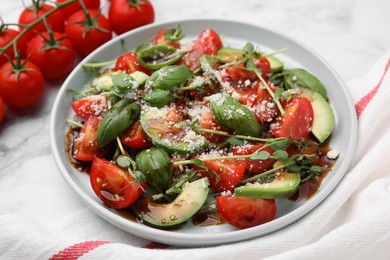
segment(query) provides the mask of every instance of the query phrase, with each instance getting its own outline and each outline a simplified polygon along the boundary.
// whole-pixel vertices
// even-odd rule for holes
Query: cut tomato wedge
[[[90,117],[98,117],[102,115],[104,113],[108,111],[108,106],[107,104],[108,100],[108,96],[96,95],[91,95],[84,98],[72,102],[71,105],[75,113],[81,118],[85,120],[86,120]]]
[[[262,160],[248,160],[247,170],[253,173],[261,173],[267,170],[271,169],[276,161],[275,159],[269,158],[270,159]],[[264,146],[264,144],[260,143],[259,144],[242,146],[237,146],[232,148],[232,151],[234,155],[249,155],[254,153]],[[265,147],[260,151],[265,151],[271,154],[275,151],[269,147]]]
[[[120,139],[122,144],[129,148],[140,150],[148,148],[151,146],[151,142],[149,140],[147,136],[142,129],[141,125],[139,121],[138,121],[127,130],[121,134],[120,135]]]

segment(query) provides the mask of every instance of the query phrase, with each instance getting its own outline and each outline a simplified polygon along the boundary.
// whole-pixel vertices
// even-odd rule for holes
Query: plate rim
[[[177,246],[210,246],[241,241],[263,236],[286,227],[305,216],[324,201],[340,183],[352,161],[357,143],[358,127],[356,112],[353,108],[353,104],[349,93],[344,82],[334,69],[322,56],[317,53],[310,47],[291,36],[256,24],[236,20],[214,19],[205,18],[203,19],[187,19],[173,20],[156,23],[141,27],[116,37],[101,46],[81,61],[71,72],[62,85],[56,97],[52,107],[50,121],[50,135],[51,147],[56,164],[62,176],[84,205],[92,210],[98,215],[119,228],[137,236],[154,241]],[[326,67],[333,75],[341,87],[346,100],[346,107],[350,116],[351,133],[349,138],[348,143],[350,153],[346,154],[342,163],[337,170],[337,178],[333,178],[327,185],[308,201],[303,204],[298,208],[270,222],[251,228],[231,231],[231,232],[199,234],[174,232],[159,229],[140,224],[121,217],[93,199],[75,182],[65,167],[59,153],[60,151],[56,139],[56,128],[55,126],[56,112],[59,108],[60,101],[63,96],[69,81],[81,68],[81,64],[91,59],[95,54],[100,52],[110,45],[125,39],[138,32],[164,26],[189,22],[194,23],[200,22],[213,24],[214,23],[236,24],[246,27],[254,27],[275,34],[279,37],[284,38],[300,46],[326,66]]]

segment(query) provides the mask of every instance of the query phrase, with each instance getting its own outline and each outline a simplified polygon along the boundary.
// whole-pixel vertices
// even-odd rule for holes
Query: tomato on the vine
[[[0,123],[1,123],[4,117],[5,111],[5,105],[3,100],[0,95]]]
[[[81,4],[78,0],[77,2],[75,2],[63,7],[60,9],[66,19],[70,17],[71,15],[77,11],[82,10]],[[100,0],[83,0],[83,2],[86,8],[88,9],[92,9],[99,10],[100,6]],[[62,3],[67,1],[69,0],[56,0],[57,3]]]
[[[37,35],[32,38],[28,44],[27,48],[27,52],[29,56],[30,61],[32,62],[40,68],[46,80],[51,80],[58,79],[65,76],[72,70],[74,63],[76,55],[72,44],[62,33],[54,32],[50,33],[48,32],[44,32],[40,34],[42,35]]]
[[[45,88],[44,79],[39,68],[31,62],[22,60],[19,63],[13,59],[12,63],[8,62],[0,67],[0,95],[6,104],[12,108],[21,109],[30,107],[38,102],[42,98]]]
[[[149,75],[151,74],[151,71],[147,68],[146,68],[139,64],[138,60],[137,59],[137,54],[133,52],[129,52],[120,56],[117,60],[114,69],[114,71],[123,71],[128,74],[130,74],[136,71],[140,71],[145,73]]]
[[[222,216],[229,224],[241,229],[247,228],[259,225],[270,221],[274,219],[276,214],[276,205],[274,199],[262,199],[256,198],[246,197],[224,196],[220,195],[216,197],[216,201],[218,209]]]
[[[93,190],[100,199],[107,205],[112,208],[117,209],[128,207],[138,199],[142,194],[147,185],[145,182],[139,183],[123,168],[106,160],[95,157],[93,161],[90,173],[90,181]]]
[[[111,24],[115,33],[119,35],[131,30],[147,24],[154,23],[154,9],[151,3],[147,0],[112,0],[109,10],[108,16]]]
[[[8,28],[5,26],[0,26],[0,47],[4,47],[5,46],[13,40],[20,32],[10,28]],[[19,52],[21,57],[24,57],[26,52],[27,40],[26,41],[24,34],[17,42],[17,49]],[[0,54],[0,66],[7,62],[8,60],[6,56],[10,57],[12,59],[15,57],[14,50],[13,46],[12,46],[6,50],[1,56]]]
[[[20,30],[23,30],[25,28],[21,25],[26,25],[31,23],[38,19],[45,14],[55,8],[52,6],[47,4],[43,4],[38,1],[37,2],[23,10],[19,17]],[[46,18],[47,23],[53,31],[62,33],[64,31],[65,21],[64,16],[60,10],[57,10]],[[35,36],[37,31],[40,32],[46,31],[47,29],[43,21],[42,21],[30,29],[25,35],[28,40]]]
[[[108,41],[112,38],[112,33],[111,26],[107,18],[98,11],[91,9],[87,10],[88,15],[85,14],[83,9],[74,13],[70,16],[66,22],[65,33],[69,38],[73,45],[75,49],[80,55],[84,57],[103,44]]]

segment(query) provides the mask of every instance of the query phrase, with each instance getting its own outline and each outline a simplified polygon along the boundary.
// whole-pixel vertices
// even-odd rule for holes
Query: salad
[[[204,29],[195,41],[185,42],[185,37],[179,24],[176,28],[157,31],[154,37],[131,51],[110,62],[83,64],[85,68],[91,70],[95,76],[82,92],[74,92],[71,105],[75,116],[66,120],[70,126],[66,136],[66,147],[69,160],[74,167],[89,174],[92,189],[106,206],[119,210],[129,210],[138,221],[157,228],[177,227],[189,220],[198,225],[207,225],[212,222],[201,220],[213,218],[212,224],[227,223],[239,229],[256,226],[274,220],[277,211],[276,200],[301,200],[310,198],[316,191],[338,157],[338,152],[329,148],[329,142],[335,123],[335,116],[328,99],[325,86],[313,74],[302,68],[285,68],[284,63],[275,56],[282,51],[267,53],[250,43],[237,47],[225,46],[217,33],[212,29]]]

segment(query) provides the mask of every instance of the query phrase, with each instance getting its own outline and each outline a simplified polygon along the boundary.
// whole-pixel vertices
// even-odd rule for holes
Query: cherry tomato
[[[95,95],[91,95],[84,98],[72,102],[71,105],[75,113],[81,118],[85,120],[86,120],[90,117],[98,117],[102,115],[104,113],[108,111],[108,96]]]
[[[60,9],[66,19],[70,17],[71,15],[77,11],[82,10],[82,8],[79,2],[75,2],[73,3],[68,5]],[[83,0],[83,2],[86,8],[89,9],[99,10],[100,6],[100,0]],[[60,3],[68,1],[69,0],[56,0],[57,3]]]
[[[147,0],[140,1],[138,0],[112,0],[109,10],[108,16],[111,24],[115,33],[119,35],[131,30],[147,24],[154,23],[154,9],[151,3]]]
[[[266,80],[268,79],[270,74],[271,74],[271,67],[270,63],[266,57],[262,57],[262,58],[253,60],[255,65],[259,68],[262,74],[263,79]]]
[[[112,208],[118,209],[128,207],[138,199],[143,193],[143,191],[147,186],[145,182],[141,183],[136,183],[135,179],[124,169],[115,164],[113,164],[106,160],[95,157],[93,161],[90,173],[90,180],[93,190],[100,199],[107,205]]]
[[[140,71],[145,73],[149,75],[152,73],[149,69],[145,68],[141,65],[139,63],[137,59],[137,54],[133,52],[129,52],[120,56],[117,60],[114,69],[114,71],[123,71],[128,74],[130,74],[136,71]]]
[[[3,100],[0,95],[0,123],[1,123],[4,117],[5,111],[5,105]]]
[[[100,121],[100,119],[96,117],[89,117],[83,125],[79,133],[78,137],[74,140],[73,153],[74,158],[80,161],[93,161],[95,156],[102,157],[107,152],[107,148],[100,148],[96,140],[97,130],[98,125]]]
[[[17,109],[22,109],[30,107],[38,102],[42,98],[44,94],[45,86],[44,79],[40,70],[37,66],[32,63],[28,61],[21,60],[21,64],[24,64],[24,70],[20,71],[18,77],[13,69],[13,65],[9,62],[0,67],[0,95],[3,99],[6,104],[12,108]],[[15,59],[13,62],[16,63]]]
[[[217,206],[219,211],[225,220],[231,225],[238,228],[243,229],[263,224],[270,221],[274,219],[276,214],[276,207],[275,200],[267,199],[263,199],[247,197],[224,196],[218,195],[216,199]]]
[[[187,67],[193,70],[197,69],[200,65],[199,58],[205,54],[213,56],[217,54],[218,50],[222,48],[223,46],[221,39],[215,31],[211,29],[207,29],[202,31],[198,38],[192,42],[191,46],[192,50],[183,56],[179,63],[179,64]]]
[[[202,114],[200,119],[199,120],[199,128],[201,128],[217,130],[223,131],[222,127],[217,123],[210,110],[208,110],[208,112]],[[206,139],[212,143],[216,144],[220,143],[226,139],[226,137],[219,135],[207,133],[202,133],[202,134]]]
[[[28,44],[27,48],[27,52],[29,56],[30,61],[37,65],[41,70],[45,79],[50,80],[58,79],[64,77],[72,70],[74,63],[76,55],[74,51],[73,47],[69,39],[66,38],[65,39],[63,33],[53,32],[53,39],[49,41],[45,40],[45,38],[50,40],[50,36],[48,32],[44,32],[40,35],[37,35],[32,38]]]
[[[129,148],[139,150],[146,149],[150,147],[151,143],[146,135],[142,129],[139,121],[136,122],[136,123],[127,130],[121,134],[120,135],[120,139],[123,145],[124,145]]]
[[[47,4],[42,4],[37,9],[34,5],[30,6],[23,10],[19,17],[19,24],[26,25],[32,23],[43,15],[50,11],[55,7]],[[47,23],[51,28],[54,31],[62,33],[64,30],[65,19],[61,11],[57,11],[53,13],[46,19]],[[35,36],[37,31],[39,32],[48,31],[44,24],[45,23],[41,22],[36,25],[29,31],[25,35],[28,40]],[[20,26],[20,30],[23,30],[23,26]]]
[[[75,49],[82,57],[86,56],[104,43],[110,40],[112,36],[111,26],[108,20],[100,13],[96,10],[88,9],[90,20],[87,19],[85,15],[83,10],[78,11],[72,14],[68,19],[66,23],[65,29],[65,33],[69,38],[73,45]],[[99,15],[99,16],[95,22],[94,18]]]
[[[267,170],[271,169],[276,161],[275,159],[269,158],[270,159],[262,160],[248,160],[247,170],[253,173],[261,173]],[[232,148],[232,151],[234,155],[247,155],[252,154],[264,146],[264,144],[258,143],[260,144],[241,146],[237,146]],[[269,147],[266,147],[261,150],[267,152],[271,154],[275,151]]]
[[[306,138],[309,134],[311,130],[314,116],[312,107],[310,102],[307,98],[298,96],[299,97],[293,97],[287,105],[285,109],[285,116],[281,117],[271,124],[270,131],[271,129],[271,134],[275,137],[290,137],[295,139]]]
[[[258,81],[257,88],[257,97],[254,103],[252,105],[251,103],[252,110],[258,122],[262,123],[267,122],[271,122],[275,117],[278,113],[278,109],[272,97],[266,88],[259,82]],[[268,83],[269,86],[271,90],[275,93],[276,89],[275,85],[271,84],[273,83]]]
[[[181,48],[180,47],[180,43],[178,42],[176,42],[166,41],[165,37],[165,33],[169,32],[167,31],[169,30],[163,29],[159,31],[158,32],[154,37],[151,42],[152,45],[166,44],[177,49]]]
[[[221,191],[228,191],[234,189],[242,177],[245,172],[248,163],[244,160],[217,160],[215,161],[204,161],[204,165],[208,168],[215,172],[209,172],[207,173],[202,171],[198,173],[202,177],[208,177],[210,183],[210,187],[216,190]],[[195,169],[201,169],[197,166],[194,166]]]
[[[13,40],[19,33],[19,32],[13,29],[7,28],[1,28],[0,26],[0,47],[3,47]],[[25,36],[23,35],[17,42],[17,48],[19,52],[21,57],[25,57],[27,42]],[[7,49],[4,53],[5,54],[0,55],[0,66],[7,62],[8,60],[6,57],[7,54],[12,60],[15,57],[13,45],[11,47]]]

